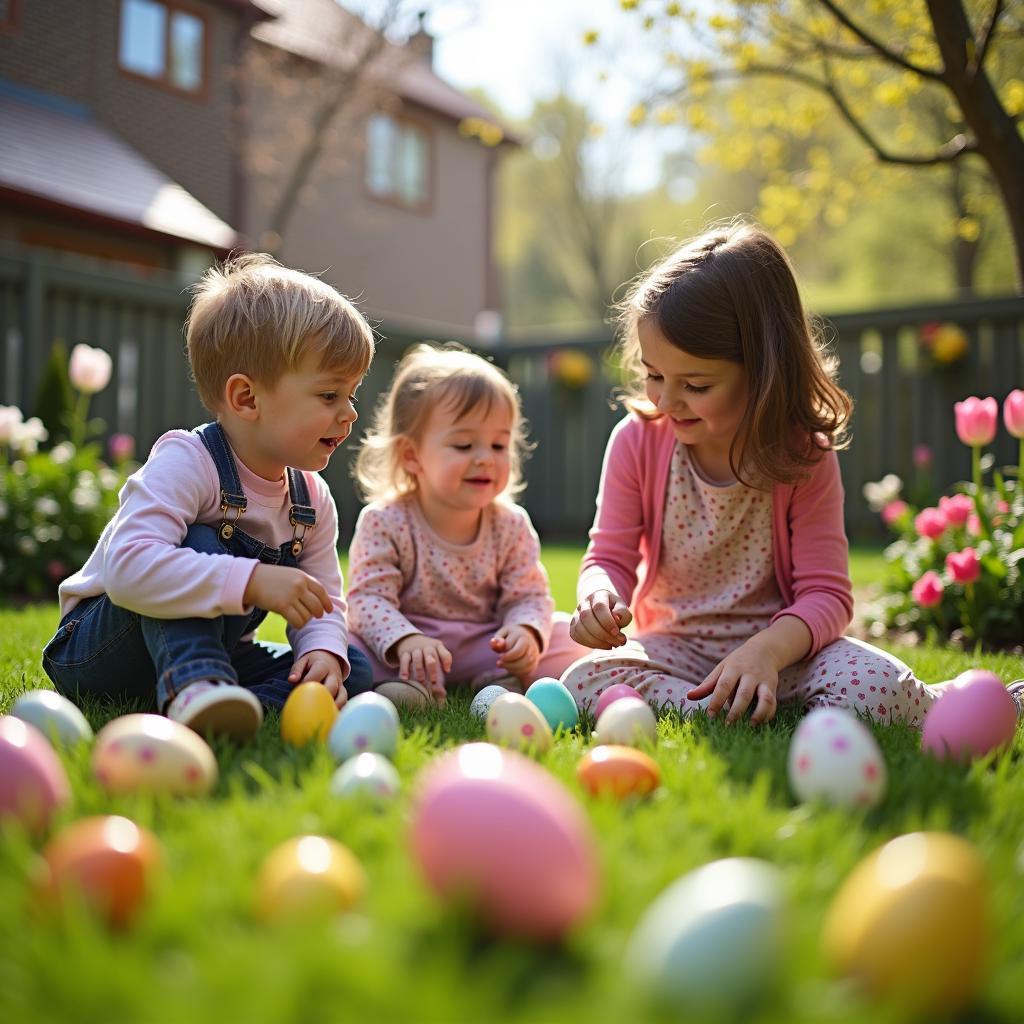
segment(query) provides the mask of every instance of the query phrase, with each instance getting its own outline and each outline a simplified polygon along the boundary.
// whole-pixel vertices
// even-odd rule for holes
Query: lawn
[[[975,842],[989,870],[992,943],[988,976],[971,1020],[1020,1022],[1024,987],[1024,733],[1019,729],[1014,749],[993,761],[963,768],[935,763],[919,754],[917,734],[898,726],[875,728],[891,774],[888,798],[872,812],[795,807],[786,783],[786,749],[797,719],[790,711],[763,730],[663,717],[655,752],[664,784],[651,800],[631,807],[585,797],[575,782],[575,765],[588,746],[589,732],[561,739],[541,762],[580,798],[596,834],[603,878],[602,897],[595,917],[555,949],[484,938],[434,901],[417,874],[406,840],[414,777],[442,746],[483,736],[465,700],[456,696],[445,711],[417,719],[403,714],[404,736],[395,760],[406,789],[399,801],[381,810],[337,801],[326,790],[334,766],[325,748],[284,748],[271,715],[257,741],[238,749],[216,744],[221,781],[211,798],[188,800],[106,796],[91,776],[86,748],[64,756],[75,798],[59,824],[90,814],[123,813],[159,835],[167,863],[146,911],[130,933],[112,936],[84,913],[46,921],[33,915],[26,892],[35,846],[13,827],[0,834],[0,1021],[25,1022],[208,1022],[569,1020],[595,1022],[654,1020],[622,969],[623,946],[643,910],[668,883],[693,867],[724,856],[749,855],[772,861],[786,877],[789,905],[786,955],[774,989],[744,1021],[822,1022],[901,1020],[895,1010],[871,1006],[829,974],[817,941],[824,914],[841,881],[861,858],[895,835],[922,829],[951,830]],[[357,912],[310,926],[265,926],[252,919],[253,878],[269,848],[302,832],[330,835],[345,843],[361,861],[369,878],[368,898]],[[54,605],[0,612],[0,712],[24,689],[46,685],[38,656],[57,619]],[[929,647],[895,650],[928,681],[948,677],[975,663],[1009,679],[1023,674],[1019,658],[968,655]],[[544,551],[560,609],[571,608],[578,549],[558,548]],[[881,562],[868,551],[853,560],[858,587],[869,585]],[[121,709],[91,709],[94,728]],[[906,949],[907,958],[929,956],[930,948]]]

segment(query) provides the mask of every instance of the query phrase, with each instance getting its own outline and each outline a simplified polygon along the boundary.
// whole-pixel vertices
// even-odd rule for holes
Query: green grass
[[[919,754],[917,734],[898,725],[874,729],[889,764],[890,788],[883,806],[866,813],[795,807],[786,785],[786,749],[797,718],[786,711],[766,730],[664,716],[655,753],[663,774],[663,788],[645,804],[626,806],[585,798],[573,775],[590,735],[563,737],[541,762],[579,797],[596,835],[604,883],[595,917],[555,949],[487,938],[435,902],[418,875],[406,842],[415,775],[442,748],[484,734],[457,695],[447,709],[418,719],[403,714],[404,735],[395,760],[406,788],[399,801],[381,810],[336,801],[326,790],[334,767],[325,749],[284,748],[271,715],[257,741],[237,749],[216,744],[221,779],[212,797],[188,800],[106,796],[90,774],[88,749],[62,755],[75,792],[73,806],[59,816],[58,827],[88,814],[123,813],[158,834],[167,863],[144,914],[130,933],[112,936],[83,912],[48,921],[32,914],[27,883],[37,845],[10,826],[0,833],[0,1020],[15,1022],[208,1022],[573,1020],[599,1022],[696,1018],[684,1011],[664,1019],[648,1011],[621,968],[624,945],[644,908],[672,879],[709,860],[738,854],[765,858],[780,867],[790,891],[786,951],[775,988],[744,1021],[865,1022],[902,1020],[895,1010],[870,1006],[829,976],[817,939],[832,894],[857,861],[894,835],[921,829],[948,829],[974,841],[988,866],[991,883],[992,940],[989,973],[971,1020],[1020,1021],[1024,980],[1024,733],[1019,731],[1013,750],[990,762],[963,768],[935,763]],[[368,898],[357,912],[306,926],[264,926],[251,913],[254,878],[263,857],[276,843],[302,832],[330,835],[345,843],[363,863],[369,880]],[[0,713],[21,690],[47,685],[38,657],[57,620],[51,605],[0,613]],[[893,650],[931,680],[948,677],[975,662],[961,653],[925,647]],[[545,550],[559,607],[571,609],[578,550]],[[975,660],[1008,678],[1022,674],[1019,659],[989,655]],[[91,707],[87,711],[95,728],[120,709]],[[907,958],[930,956],[927,947],[904,951]]]

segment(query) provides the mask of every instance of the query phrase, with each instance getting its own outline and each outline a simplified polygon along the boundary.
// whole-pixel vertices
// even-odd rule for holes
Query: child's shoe
[[[419,708],[425,708],[435,703],[428,689],[421,683],[413,679],[407,680],[394,679],[383,682],[375,687],[375,692],[387,698],[398,707]]]
[[[258,731],[263,721],[263,711],[258,699],[251,691],[238,685],[208,681],[198,681],[189,685],[173,699],[167,709],[167,716],[199,733],[226,736],[239,741],[251,739]]]
[[[1017,717],[1019,722],[1024,722],[1024,679],[1019,679],[1008,684],[1007,688],[1017,707]]]

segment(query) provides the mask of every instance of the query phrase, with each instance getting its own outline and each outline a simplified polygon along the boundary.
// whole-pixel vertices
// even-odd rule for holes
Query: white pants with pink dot
[[[886,722],[901,722],[919,728],[938,692],[918,680],[906,664],[884,651],[854,638],[840,638],[805,660],[791,666],[780,673],[777,697],[779,704],[789,703],[804,707],[829,706],[842,708]],[[647,634],[629,640],[623,647],[608,651],[595,651],[571,665],[561,678],[582,709],[589,709],[606,687],[618,683],[630,684],[645,698],[658,706],[672,705],[687,714],[707,704],[707,698],[695,703],[688,700],[687,693],[701,683],[732,648],[714,642],[664,634]]]

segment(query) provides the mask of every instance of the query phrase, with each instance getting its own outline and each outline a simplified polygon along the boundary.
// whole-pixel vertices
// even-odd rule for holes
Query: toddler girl
[[[480,357],[453,345],[440,348],[420,345],[403,358],[358,457],[355,474],[369,503],[358,519],[350,551],[349,619],[353,643],[369,656],[378,691],[405,704],[444,703],[447,686],[462,682],[475,690],[494,681],[516,691],[541,676],[557,676],[586,651],[569,640],[567,615],[554,615],[546,573],[539,560],[539,543],[526,511],[511,500],[521,488],[520,466],[525,439],[517,391],[501,371]]]
[[[918,726],[941,688],[922,684],[903,662],[863,642],[842,637],[853,610],[838,458],[852,406],[807,319],[787,256],[766,233],[748,225],[708,232],[678,249],[641,279],[623,304],[624,365],[646,386],[627,403],[632,413],[615,427],[607,447],[594,522],[578,585],[579,603],[571,625],[572,638],[597,651],[571,667],[562,680],[585,708],[611,683],[629,683],[655,703],[675,705],[685,713],[703,705],[711,718],[727,707],[731,723],[751,708],[753,725],[772,719],[779,701],[836,706]],[[637,634],[628,640],[621,630],[634,618]]]

